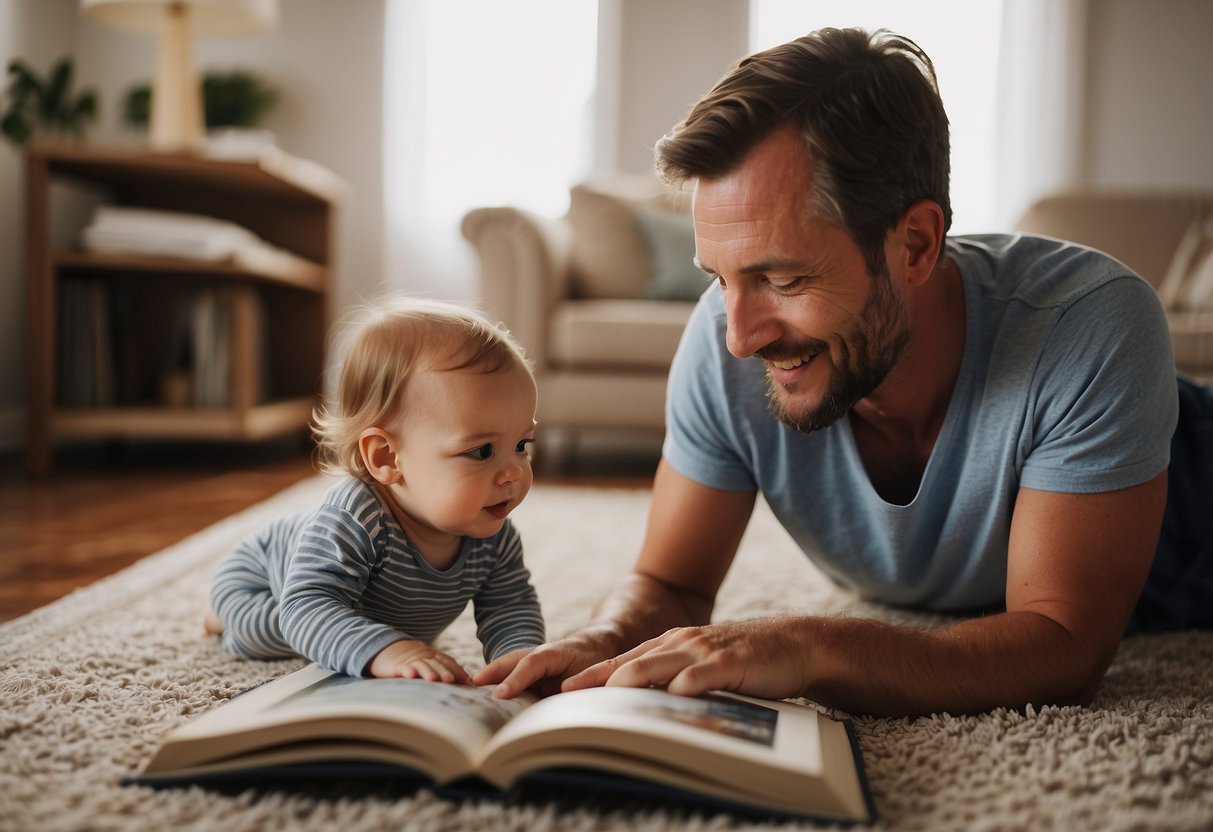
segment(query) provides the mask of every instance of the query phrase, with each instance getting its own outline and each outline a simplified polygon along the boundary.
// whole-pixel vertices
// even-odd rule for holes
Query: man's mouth
[[[812,355],[807,355],[790,359],[774,360],[769,362],[775,367],[784,370],[792,370],[811,360]]]
[[[777,382],[782,383],[791,382],[803,372],[804,367],[825,351],[825,346],[818,348],[809,348],[802,355],[762,356],[767,366],[768,371]]]

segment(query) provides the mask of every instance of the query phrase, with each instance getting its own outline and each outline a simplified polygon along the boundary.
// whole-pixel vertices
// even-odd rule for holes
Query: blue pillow
[[[693,264],[695,249],[693,226],[690,216],[655,210],[640,210],[635,213],[635,224],[649,251],[651,265],[650,276],[642,292],[643,297],[657,300],[696,301],[711,282],[709,278]]]

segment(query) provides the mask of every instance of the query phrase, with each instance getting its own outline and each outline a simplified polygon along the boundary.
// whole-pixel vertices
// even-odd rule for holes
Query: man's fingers
[[[478,685],[490,685],[500,683],[517,665],[516,657],[512,655],[505,655],[494,660],[477,672],[474,678],[474,683]]]
[[[544,649],[540,648],[526,655],[498,682],[493,692],[493,696],[499,698],[511,698],[525,691],[543,679],[560,675],[567,671],[572,658],[565,652],[557,649]],[[486,673],[490,667],[485,667]]]
[[[564,680],[561,686],[561,691],[569,691],[601,686],[605,685],[619,666],[621,659],[617,657],[606,660],[593,665],[576,674]]]
[[[654,650],[629,661],[622,661],[605,682],[606,686],[637,687],[666,686],[668,682],[695,662],[695,658],[683,651],[675,650]]]

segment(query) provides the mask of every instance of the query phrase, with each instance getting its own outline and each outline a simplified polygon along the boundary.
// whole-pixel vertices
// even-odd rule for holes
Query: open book
[[[131,782],[146,784],[251,781],[258,776],[279,777],[311,770],[365,777],[368,764],[395,778],[418,777],[437,786],[471,784],[503,794],[525,786],[575,783],[586,788],[674,799],[752,814],[791,815],[836,820],[869,821],[875,817],[850,723],[808,706],[722,694],[688,699],[652,689],[594,688],[545,698],[493,699],[489,689],[404,679],[351,678],[312,665],[251,690],[171,732]]]

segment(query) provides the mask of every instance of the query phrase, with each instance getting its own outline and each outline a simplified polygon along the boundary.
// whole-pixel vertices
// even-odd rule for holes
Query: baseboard
[[[0,408],[0,452],[18,451],[24,448],[26,436],[25,410],[19,406],[11,408]]]

